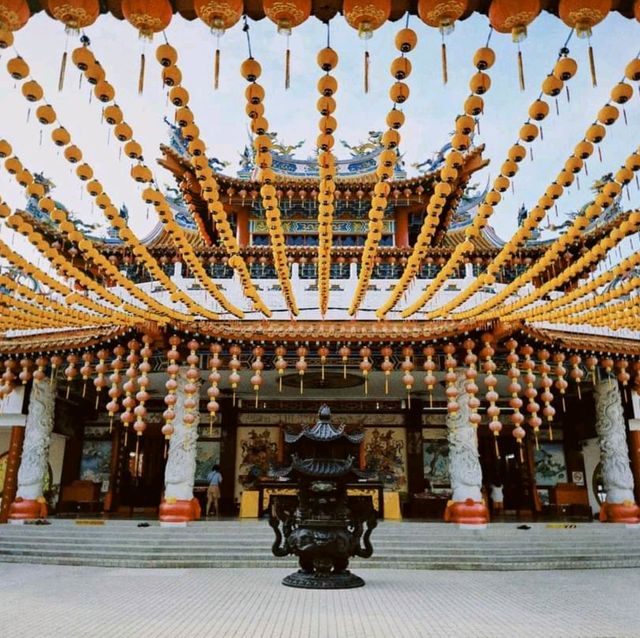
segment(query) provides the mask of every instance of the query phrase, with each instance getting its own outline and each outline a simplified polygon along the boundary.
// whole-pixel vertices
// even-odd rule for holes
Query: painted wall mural
[[[366,428],[365,433],[365,456],[367,469],[377,471],[385,485],[386,490],[403,492],[407,491],[406,460],[406,434],[404,428]]]
[[[237,437],[236,460],[236,479],[235,490],[236,498],[240,498],[242,491],[251,487],[261,478],[268,476],[270,467],[277,462],[278,453],[279,427],[256,428],[248,427],[239,427]]]
[[[102,483],[109,480],[110,476],[111,440],[85,440],[83,444],[82,456],[80,468],[80,479],[89,481]]]
[[[450,486],[449,460],[449,444],[447,436],[447,430],[443,428],[423,428],[422,434],[423,438],[423,461],[424,477],[427,482],[427,489],[440,488]]]
[[[540,449],[535,451],[536,484],[542,486],[554,486],[558,483],[567,482],[567,476],[564,452],[562,443],[552,442],[540,442]]]
[[[196,451],[196,463],[195,484],[201,483],[202,484],[206,483],[206,477],[211,470],[214,464],[219,464],[220,460],[220,441],[198,440]]]

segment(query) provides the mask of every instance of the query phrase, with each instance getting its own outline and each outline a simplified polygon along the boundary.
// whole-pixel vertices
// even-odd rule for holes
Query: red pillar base
[[[41,502],[37,500],[25,500],[21,498],[17,498],[10,506],[9,513],[9,520],[25,520],[42,519],[47,517],[48,511],[46,502]]]
[[[485,503],[481,501],[477,502],[470,499],[460,502],[449,501],[444,513],[444,521],[449,522],[466,525],[486,525],[489,520],[489,512]]]
[[[623,503],[603,503],[600,510],[599,519],[602,522],[607,522],[631,524],[636,524],[640,523],[640,507],[632,501],[626,501]]]
[[[201,508],[198,499],[194,498],[190,500],[163,500],[159,509],[159,521],[169,523],[186,523],[201,518]]]

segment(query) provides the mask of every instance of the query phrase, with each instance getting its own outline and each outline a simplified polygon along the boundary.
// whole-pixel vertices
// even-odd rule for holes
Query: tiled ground
[[[306,591],[281,587],[280,580],[288,571],[276,569],[190,570],[139,570],[5,564],[0,567],[0,635],[4,638],[74,638],[78,637],[151,638],[246,638],[355,638],[497,637],[640,637],[640,608],[637,597],[640,586],[640,569],[540,572],[461,572],[358,570],[368,583],[364,588],[346,591]]]

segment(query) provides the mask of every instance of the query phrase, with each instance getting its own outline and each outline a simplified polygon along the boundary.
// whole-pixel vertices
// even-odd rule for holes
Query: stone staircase
[[[268,567],[296,568],[295,558],[275,558],[270,551],[273,534],[266,521],[216,521],[195,523],[186,528],[161,528],[156,521],[149,521],[149,527],[138,527],[140,521],[132,520],[83,521],[52,520],[50,525],[0,525],[0,562],[139,568],[199,568]],[[640,567],[640,529],[618,525],[591,523],[566,525],[560,524],[531,523],[528,530],[518,529],[518,523],[496,523],[483,530],[465,530],[444,523],[382,522],[372,535],[374,554],[369,560],[357,559],[350,562],[353,568],[490,570],[570,569]]]

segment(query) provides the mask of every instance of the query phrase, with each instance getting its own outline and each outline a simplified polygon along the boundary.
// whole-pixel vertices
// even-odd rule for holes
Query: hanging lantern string
[[[425,315],[425,319],[431,319],[440,316],[453,310],[466,301],[485,284],[485,279],[479,276],[469,287],[443,306]],[[442,279],[434,285],[437,280],[434,280],[427,290],[422,294],[421,298],[410,307],[404,311],[403,316],[408,316],[419,310],[433,295],[444,283],[445,279]],[[559,59],[568,52],[567,45],[573,36],[574,32],[572,28],[565,41],[563,46],[559,51],[557,59]],[[491,308],[497,304],[504,297],[500,297],[502,291],[499,295],[483,303],[483,309]],[[478,314],[480,310],[474,309],[466,312]],[[457,255],[458,261],[464,257],[464,253],[461,255]],[[443,269],[443,271],[450,268],[450,264],[447,264]],[[530,123],[531,118],[528,118],[524,124]],[[543,92],[539,93],[538,99],[542,98]],[[455,252],[450,258],[450,263],[455,255]],[[621,81],[625,79],[624,74]],[[636,57],[640,57],[640,52]]]
[[[248,58],[253,59],[250,36],[250,27],[248,23],[247,17],[245,14],[243,17],[243,25],[242,29],[246,36],[248,51]]]
[[[494,30],[493,26],[490,26],[489,31],[485,45],[485,47],[489,47],[490,43]]]

